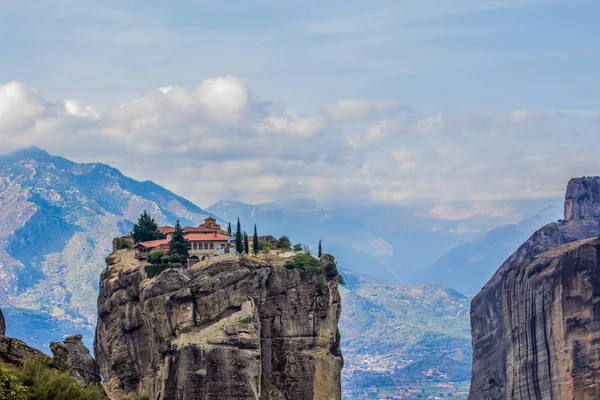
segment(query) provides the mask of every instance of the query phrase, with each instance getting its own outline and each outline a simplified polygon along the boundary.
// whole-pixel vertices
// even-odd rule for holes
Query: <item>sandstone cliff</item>
[[[129,250],[119,250],[107,259],[108,268],[102,272],[98,302],[99,316],[95,341],[95,352],[105,379],[105,388],[111,399],[146,395],[153,399],[175,400],[226,399],[297,400],[341,398],[340,377],[343,362],[337,325],[341,310],[336,276],[330,276],[327,280],[312,278],[303,279],[298,271],[250,258],[230,256],[222,256],[201,263],[189,269],[168,269],[156,278],[146,279],[144,270]],[[320,260],[330,264],[332,257],[325,255]]]
[[[600,234],[600,178],[577,178],[569,181],[565,201],[565,220],[545,226],[533,234],[500,268],[471,303],[471,317],[473,352],[473,372],[469,400],[490,399],[589,399],[600,398],[597,386],[600,382],[595,372],[600,366],[596,348],[600,338],[596,332],[600,323],[600,314],[596,315],[600,285],[600,263],[597,239],[583,240]]]

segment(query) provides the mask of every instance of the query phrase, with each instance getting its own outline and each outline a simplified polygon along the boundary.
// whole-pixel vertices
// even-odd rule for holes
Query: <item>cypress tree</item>
[[[254,227],[253,242],[253,251],[255,255],[258,254],[259,248],[259,240],[257,232],[257,227],[255,223]]]
[[[228,232],[231,237],[232,231],[231,224],[229,221],[228,226]]]
[[[323,241],[319,240],[318,249],[318,257],[321,257],[322,255],[322,242]]]
[[[241,253],[243,252],[243,248],[241,226],[239,216],[238,218],[237,223],[236,238],[235,236],[236,246],[236,251],[237,253]]]
[[[246,254],[249,254],[249,240],[248,236],[246,232],[244,232],[244,250]]]
[[[183,230],[181,227],[179,220],[177,220],[175,227],[175,231],[173,232],[172,237],[169,243],[169,255],[176,255],[180,256],[181,260],[186,260],[189,256],[189,251],[190,245],[189,241],[185,239]]]
[[[140,216],[137,223],[134,225],[132,235],[133,239],[135,243],[139,243],[152,240],[163,239],[164,235],[157,230],[158,226],[155,220],[144,210]]]

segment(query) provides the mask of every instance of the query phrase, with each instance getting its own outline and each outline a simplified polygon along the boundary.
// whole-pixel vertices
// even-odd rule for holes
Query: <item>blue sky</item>
[[[598,143],[600,91],[600,53],[598,49],[600,3],[589,0],[567,0],[271,1],[39,1],[17,2],[0,0],[0,83],[7,83],[0,97],[0,143],[6,152],[32,143],[80,161],[98,160],[111,163],[139,179],[150,178],[204,205],[221,198],[238,197],[258,202],[306,194],[323,201],[390,202],[469,200],[497,211],[497,203],[517,199],[560,195],[570,175],[591,175],[600,170],[589,148]],[[178,155],[186,174],[178,183],[150,172],[153,156],[159,151]],[[210,147],[201,135],[224,137],[229,141],[257,135],[266,140],[261,150],[246,144],[242,149]],[[216,170],[248,173],[234,189],[208,179]],[[89,147],[90,137],[116,140],[121,145],[118,154],[99,146]],[[156,87],[175,86],[183,90],[156,94]],[[129,145],[143,138],[149,143],[144,151]],[[187,185],[193,175],[210,184]],[[265,131],[278,132],[274,141],[263,138]],[[561,167],[546,168],[562,156]],[[65,117],[64,98],[72,105]],[[500,183],[491,186],[490,175]]]

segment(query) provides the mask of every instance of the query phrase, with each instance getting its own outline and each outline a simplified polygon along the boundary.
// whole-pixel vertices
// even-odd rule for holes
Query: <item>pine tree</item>
[[[175,230],[169,243],[169,255],[178,255],[182,261],[189,258],[189,251],[190,245],[189,241],[185,239],[183,230],[181,227],[179,220],[175,224]]]
[[[232,233],[231,223],[229,221],[228,226],[228,234],[231,235]]]
[[[318,257],[321,257],[322,255],[322,242],[323,241],[319,240],[318,249]]]
[[[163,239],[164,235],[157,230],[158,226],[155,220],[144,210],[140,216],[137,223],[134,226],[132,236],[135,243],[139,243],[152,240]]]
[[[253,242],[253,251],[255,255],[258,254],[259,250],[259,240],[257,232],[257,227],[255,223],[254,227]]]
[[[238,253],[242,253],[243,251],[243,240],[242,236],[240,220],[238,216],[237,225],[237,227],[235,239],[236,243],[236,252]]]
[[[249,254],[249,240],[248,236],[246,232],[244,232],[244,250],[246,254]]]

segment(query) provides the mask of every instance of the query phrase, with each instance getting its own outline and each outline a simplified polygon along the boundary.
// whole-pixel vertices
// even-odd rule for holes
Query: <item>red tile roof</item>
[[[167,244],[169,243],[169,239],[159,239],[161,240],[157,240],[142,242],[137,245],[148,248],[153,248],[157,247],[161,245]]]
[[[220,234],[208,233],[192,233],[184,236],[187,240],[192,241],[227,241],[229,238],[229,236]],[[161,239],[157,240],[142,242],[137,245],[147,248],[155,248],[169,243],[170,239]]]
[[[175,231],[175,228],[170,226],[162,226],[157,228],[158,231],[164,234],[171,233]]]
[[[229,238],[229,236],[221,234],[207,233],[191,233],[186,235],[185,234],[185,238],[190,241],[227,241]]]

